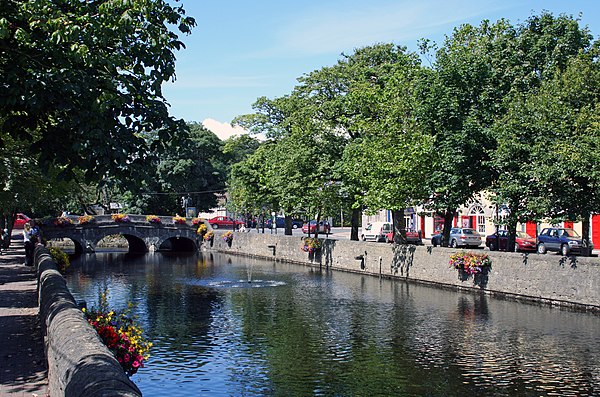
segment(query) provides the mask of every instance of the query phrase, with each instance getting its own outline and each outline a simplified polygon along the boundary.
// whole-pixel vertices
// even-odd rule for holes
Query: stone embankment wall
[[[538,301],[600,312],[600,262],[599,258],[573,256],[565,257],[555,254],[489,252],[478,249],[465,251],[489,254],[492,261],[492,267],[488,274],[467,277],[459,274],[457,270],[449,267],[449,256],[459,250],[449,248],[426,246],[394,246],[390,244],[326,239],[320,252],[310,254],[300,249],[304,237],[236,232],[232,242],[228,244],[217,233],[212,245],[204,243],[203,249],[210,249],[233,254],[254,256],[364,274],[407,280],[452,288],[467,289],[519,299]]]
[[[114,356],[101,341],[96,332],[87,322],[77,305],[56,265],[45,248],[39,245],[35,251],[35,261],[38,273],[38,283],[40,316],[43,323],[42,328],[45,333],[46,356],[48,363],[48,376],[50,396],[82,397],[119,396],[133,397],[142,395],[138,388],[131,382]]]

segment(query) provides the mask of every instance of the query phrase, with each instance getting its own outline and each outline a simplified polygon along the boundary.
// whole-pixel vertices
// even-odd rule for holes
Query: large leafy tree
[[[556,220],[579,219],[584,220],[584,236],[587,232],[585,215],[596,205],[594,195],[580,184],[586,180],[562,178],[563,172],[573,175],[592,171],[593,167],[583,167],[577,170],[564,166],[573,162],[558,161],[557,153],[567,148],[567,152],[577,155],[583,161],[589,161],[590,154],[570,146],[572,141],[577,148],[588,150],[587,142],[594,137],[594,129],[589,127],[591,120],[586,116],[597,102],[598,82],[594,77],[592,59],[595,51],[587,28],[581,28],[576,20],[569,16],[563,15],[556,17],[546,12],[538,16],[533,16],[517,28],[509,50],[495,56],[501,66],[498,71],[509,77],[510,86],[504,101],[508,113],[499,112],[493,129],[497,147],[491,153],[491,164],[497,177],[491,189],[498,205],[508,205],[509,213],[504,221],[509,232],[509,250],[513,247],[517,223],[550,217]],[[580,139],[583,131],[589,131],[586,139]],[[583,207],[579,201],[583,196],[585,201]],[[563,186],[557,186],[558,181],[562,181]],[[550,150],[555,145],[556,150]]]
[[[404,47],[388,44],[377,44],[357,49],[350,55],[343,54],[340,60],[335,65],[317,70],[301,77],[295,91],[306,103],[306,110],[311,112],[313,119],[318,120],[332,133],[341,138],[339,149],[342,153],[345,146],[356,141],[364,143],[375,130],[381,131],[387,117],[386,109],[381,106],[382,92],[390,83],[393,87],[396,82],[391,81],[394,73],[398,68],[411,67],[419,64],[418,56],[408,53]],[[341,184],[346,192],[345,197],[353,209],[351,239],[358,240],[359,214],[366,204],[364,192],[367,188],[364,178],[356,178],[359,174],[352,172],[338,172],[335,177]],[[353,164],[339,165],[338,170],[354,170]],[[346,156],[347,161],[356,157]],[[394,126],[391,130],[398,131]]]
[[[134,185],[128,181],[124,198],[130,211],[140,213],[172,214],[182,212],[181,197],[189,197],[196,208],[202,212],[214,207],[217,201],[216,194],[225,190],[226,165],[225,157],[223,153],[223,142],[213,133],[207,130],[197,123],[188,124],[189,133],[185,141],[176,140],[168,143],[167,151],[161,157],[152,157],[152,161],[146,161],[146,177]]]
[[[71,177],[75,168],[83,170],[86,178],[93,179],[108,173],[129,175],[144,164],[148,152],[162,150],[164,142],[177,136],[183,123],[169,116],[160,85],[175,76],[175,50],[184,47],[171,27],[178,28],[180,32],[188,33],[195,23],[193,18],[186,17],[183,8],[163,0],[97,1],[64,0],[56,1],[27,1],[7,0],[0,3],[0,134],[0,146],[11,140],[27,142],[28,156],[36,158],[41,170],[59,169],[61,177]]]

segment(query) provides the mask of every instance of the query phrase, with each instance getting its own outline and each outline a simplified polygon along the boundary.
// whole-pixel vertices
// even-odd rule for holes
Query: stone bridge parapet
[[[42,232],[45,240],[68,238],[74,242],[76,253],[95,253],[98,243],[104,238],[111,235],[121,235],[126,239],[129,245],[129,252],[142,253],[150,251],[185,251],[192,252],[198,250],[201,240],[196,231],[198,227],[187,220],[185,224],[177,224],[173,222],[172,217],[161,217],[161,223],[150,223],[146,221],[146,215],[128,215],[129,222],[115,222],[110,215],[95,216],[92,222],[81,224],[76,223],[62,226],[53,224],[42,225]],[[210,226],[207,222],[203,221],[209,230]]]

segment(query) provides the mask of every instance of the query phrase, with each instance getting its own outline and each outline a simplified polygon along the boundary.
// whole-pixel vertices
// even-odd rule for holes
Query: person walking
[[[26,257],[24,265],[29,266],[33,266],[33,259],[34,245],[32,241],[32,229],[31,225],[28,221],[24,226],[23,231],[23,237],[25,249],[25,257]]]

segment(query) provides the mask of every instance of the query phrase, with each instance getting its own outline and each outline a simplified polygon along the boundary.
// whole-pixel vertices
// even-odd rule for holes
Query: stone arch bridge
[[[115,222],[110,215],[95,216],[92,222],[84,224],[78,224],[76,219],[73,224],[61,226],[53,224],[42,225],[42,232],[45,239],[49,240],[53,239],[68,238],[74,242],[76,254],[85,253],[92,253],[96,251],[97,244],[104,238],[110,235],[121,235],[126,239],[129,245],[129,252],[136,253],[144,253],[150,251],[194,252],[199,249],[202,239],[196,232],[198,226],[191,223],[189,219],[183,224],[175,224],[170,216],[161,217],[161,223],[147,223],[145,215],[128,215],[129,222]],[[211,230],[210,226],[205,222],[207,229]]]

